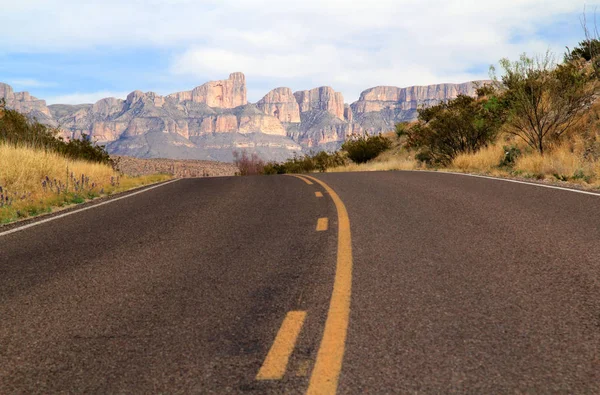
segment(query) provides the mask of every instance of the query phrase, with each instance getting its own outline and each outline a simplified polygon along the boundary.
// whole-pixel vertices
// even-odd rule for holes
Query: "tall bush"
[[[505,110],[505,103],[488,88],[480,90],[480,97],[476,98],[460,94],[456,99],[433,106],[418,109],[418,122],[409,128],[402,126],[397,128],[397,133],[401,132],[406,138],[405,147],[418,150],[415,157],[422,162],[433,165],[449,165],[456,156],[462,153],[473,153],[486,146],[495,139],[503,122]]]
[[[391,147],[392,143],[389,139],[381,135],[376,135],[372,136],[360,136],[348,139],[342,146],[342,150],[346,152],[349,159],[356,163],[365,163],[375,158],[383,152],[387,150]]]

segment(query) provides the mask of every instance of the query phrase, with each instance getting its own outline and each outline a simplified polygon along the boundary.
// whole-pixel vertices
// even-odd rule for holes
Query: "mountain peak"
[[[247,89],[244,74],[240,72],[230,73],[228,80],[223,80],[211,81],[197,87],[190,91],[179,92],[168,95],[167,98],[174,99],[179,102],[190,101],[197,103],[202,103],[206,104],[210,107],[227,108],[233,108],[247,104]]]

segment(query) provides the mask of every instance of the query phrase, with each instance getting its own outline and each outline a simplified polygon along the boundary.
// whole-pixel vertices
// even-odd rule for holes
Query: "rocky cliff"
[[[382,86],[371,88],[362,92],[358,101],[352,104],[352,111],[357,114],[371,112],[376,112],[386,109],[396,109],[406,111],[415,110],[421,105],[430,105],[435,104],[450,98],[454,98],[461,94],[473,96],[476,88],[474,82],[468,82],[461,84],[444,84],[425,86],[415,86],[406,88],[402,88],[387,86]]]
[[[477,87],[491,81],[474,81],[459,84],[441,84],[425,86],[415,86],[403,88],[388,86],[381,86],[368,89],[362,92],[358,101],[351,104],[349,110],[352,114],[353,133],[361,133],[374,134],[386,131],[393,130],[396,123],[415,120],[418,114],[417,109],[422,106],[431,106],[455,98],[461,94],[475,96]]]
[[[257,108],[263,112],[276,118],[281,122],[286,123],[300,123],[300,109],[295,97],[290,88],[281,87],[273,90],[268,93],[261,100],[256,103]]]
[[[212,81],[204,84],[190,91],[180,92],[169,95],[167,98],[174,99],[179,102],[189,101],[206,104],[210,107],[214,107],[231,109],[243,105],[247,104],[247,92],[244,74],[239,72],[231,73],[228,80]]]
[[[4,98],[6,106],[16,110],[38,120],[43,123],[52,126],[56,126],[56,123],[51,114],[44,100],[38,99],[32,96],[27,92],[14,92],[11,86],[0,82],[0,98]]]
[[[286,136],[286,130],[278,119],[259,110],[255,105],[247,104],[245,80],[241,73],[233,73],[227,81],[209,82],[189,92],[181,92],[163,97],[153,92],[134,91],[124,100],[112,98],[103,99],[91,106],[48,106],[62,127],[70,131],[74,139],[86,134],[99,143],[107,144],[110,153],[148,158],[212,159],[227,161],[232,160],[232,151],[243,149],[253,152],[260,152],[265,158],[280,160],[291,156],[294,151],[300,152],[303,148]]]
[[[268,160],[282,160],[296,154],[323,149],[337,149],[350,134],[374,134],[393,130],[396,122],[415,120],[418,106],[430,105],[454,98],[460,94],[475,95],[475,83],[433,85],[404,88],[380,86],[363,91],[358,101],[345,105],[343,95],[329,87],[321,87],[292,93],[291,89],[283,87],[272,90],[255,104],[248,104],[245,77],[242,73],[232,73],[227,80],[208,82],[190,91],[179,92],[163,96],[153,92],[133,91],[126,99],[106,98],[92,104],[70,105],[49,105],[25,92],[14,93],[10,86],[0,83],[0,97],[6,98],[6,105],[52,126],[59,125],[66,138],[78,138],[85,134],[95,141],[106,145],[110,153],[147,158],[201,159],[230,161],[234,150],[245,150],[256,153]]]
[[[336,92],[330,87],[320,87],[314,89],[295,92],[294,95],[299,106],[301,112],[318,111],[326,111],[339,118],[344,120],[344,98],[340,92]]]

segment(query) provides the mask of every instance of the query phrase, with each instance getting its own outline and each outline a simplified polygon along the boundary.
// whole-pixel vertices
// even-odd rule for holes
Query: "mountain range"
[[[7,107],[15,109],[42,123],[59,128],[64,138],[77,138],[85,134],[99,143],[105,144],[109,153],[144,158],[202,159],[231,161],[233,150],[254,152],[266,160],[283,160],[294,155],[313,151],[337,149],[352,134],[375,134],[392,130],[397,122],[415,120],[418,107],[432,105],[455,98],[459,94],[474,95],[477,85],[486,81],[473,81],[460,84],[443,84],[402,88],[387,86],[380,86],[364,90],[357,102],[346,104],[342,94],[327,86],[295,92],[283,86],[272,90],[256,103],[248,103],[246,81],[243,73],[231,73],[228,79],[208,82],[191,90],[162,96],[152,92],[133,91],[125,99],[105,98],[93,104],[68,105],[64,104],[49,105],[25,92],[14,92],[9,85],[0,83],[0,97],[5,99]]]

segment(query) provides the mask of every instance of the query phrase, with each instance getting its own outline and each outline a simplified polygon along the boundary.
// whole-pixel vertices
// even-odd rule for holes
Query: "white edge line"
[[[423,172],[441,174],[449,174],[481,178],[493,180],[509,182],[528,185],[547,188],[560,190],[595,196],[600,197],[600,193],[585,191],[576,189],[543,184],[523,181],[516,180],[504,178],[487,176],[466,173],[452,172],[443,171],[425,170],[405,170],[403,171],[416,172]]]
[[[4,232],[0,232],[0,237],[13,233],[15,233],[35,226],[68,216],[77,213],[91,209],[123,199],[139,194],[174,182],[179,181],[179,179],[169,181],[165,182],[158,185],[153,186],[115,198],[86,207],[74,210],[42,220],[33,222],[29,224],[18,227]]]

